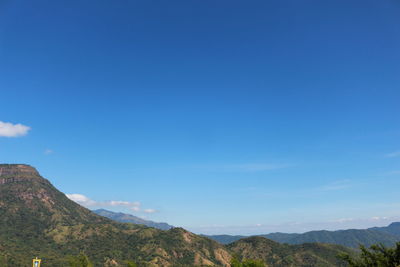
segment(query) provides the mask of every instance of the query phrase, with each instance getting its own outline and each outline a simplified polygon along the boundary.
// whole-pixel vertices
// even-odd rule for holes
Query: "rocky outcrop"
[[[28,165],[22,164],[0,164],[0,185],[2,185],[10,183],[16,183],[25,181],[30,180],[40,180],[43,182],[48,182],[46,179],[42,178],[36,169]]]
[[[28,165],[22,164],[0,164],[0,178],[4,179],[9,178],[23,178],[36,177],[40,177],[38,171],[34,168]]]

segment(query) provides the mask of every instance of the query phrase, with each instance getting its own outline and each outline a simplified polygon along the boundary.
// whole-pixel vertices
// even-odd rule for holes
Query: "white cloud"
[[[385,221],[389,219],[388,217],[384,217],[374,216],[375,217],[371,217],[370,220],[373,221]]]
[[[80,194],[66,194],[67,197],[77,203],[83,206],[88,207],[124,207],[134,212],[154,213],[157,211],[153,209],[146,209],[142,210],[141,207],[141,203],[136,201],[135,202],[123,201],[114,200],[108,201],[96,201],[91,199],[84,195]]]
[[[385,155],[385,157],[390,158],[396,157],[400,157],[400,151],[394,151],[396,152],[389,153]]]
[[[95,201],[94,201],[87,197],[81,194],[66,194],[67,197],[73,201],[81,205],[86,206],[94,206],[98,203]]]
[[[26,135],[31,128],[27,126],[20,124],[14,124],[0,121],[0,137],[17,137]]]
[[[111,200],[113,201],[109,201],[108,204],[111,206],[129,206],[130,204],[130,202],[124,201],[117,201]]]
[[[147,213],[153,213],[158,212],[154,209],[145,209],[144,212]]]
[[[45,155],[49,155],[53,153],[54,151],[50,149],[46,149],[44,152]]]
[[[133,212],[137,212],[140,211],[140,207],[136,206],[132,206],[134,207],[130,207],[130,210],[135,211]]]
[[[354,218],[342,218],[337,220],[331,221],[335,223],[335,222],[338,223],[344,223],[351,222],[355,220]]]

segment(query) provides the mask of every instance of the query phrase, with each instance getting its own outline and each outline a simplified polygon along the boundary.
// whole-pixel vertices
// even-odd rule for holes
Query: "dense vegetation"
[[[342,254],[341,258],[347,262],[350,267],[400,267],[400,241],[396,246],[392,248],[388,248],[380,244],[371,246],[368,250],[365,246],[360,246],[361,254],[355,257],[348,254]]]
[[[80,253],[80,254],[74,257],[74,256],[69,257],[68,261],[70,267],[93,267],[93,265],[89,259],[84,253]]]
[[[236,255],[240,255],[240,259],[259,259],[264,261],[268,266],[281,267],[303,267],[316,266],[320,267],[339,266],[346,266],[344,261],[338,258],[337,255],[341,253],[346,253],[351,256],[355,253],[351,250],[337,245],[310,243],[299,245],[293,245],[281,244],[271,240],[261,237],[248,237],[250,238],[245,238],[228,245],[228,248],[233,251]]]
[[[248,259],[239,260],[239,258],[238,256],[234,256],[231,261],[231,267],[267,267],[267,266],[262,260]]]

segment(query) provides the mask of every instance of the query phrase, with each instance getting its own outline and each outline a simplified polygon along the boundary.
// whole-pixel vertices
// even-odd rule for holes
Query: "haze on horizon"
[[[27,163],[37,168],[41,174],[72,199],[89,208],[103,208],[184,227],[197,233],[214,234],[257,234],[273,232],[300,232],[323,229],[363,228],[386,225],[399,219],[400,155],[400,5],[398,1],[347,0],[331,1],[182,1],[72,1],[58,2],[46,0],[30,1],[2,1],[0,11],[0,163]]]

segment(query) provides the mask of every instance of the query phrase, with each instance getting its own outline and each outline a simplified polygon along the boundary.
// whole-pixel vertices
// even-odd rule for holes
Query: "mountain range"
[[[331,231],[322,230],[320,231],[312,231],[301,234],[293,233],[272,233],[258,236],[267,238],[280,243],[294,244],[315,243],[324,243],[342,245],[347,247],[358,248],[360,244],[368,247],[374,244],[380,243],[387,246],[394,246],[396,242],[400,242],[400,222],[395,222],[385,227],[376,227],[365,229],[354,229]],[[137,217],[133,215],[120,212],[114,212],[102,209],[92,211],[97,214],[108,218],[118,222],[139,224],[144,225],[162,230],[168,230],[174,227],[166,223],[159,223]],[[233,235],[212,235],[210,236],[206,236],[222,244],[229,244],[241,239],[247,238],[249,236]]]
[[[256,235],[258,236],[270,239],[280,243],[295,244],[311,243],[313,242],[335,244],[353,248],[357,248],[361,244],[367,247],[374,244],[380,243],[387,246],[393,246],[395,243],[400,241],[400,222],[395,222],[385,227],[376,227],[365,229],[354,229],[331,231],[322,230],[320,231],[312,231],[300,234],[294,233],[273,233],[262,235]],[[208,237],[222,244],[228,244],[247,237],[248,236],[232,235],[209,235]]]
[[[168,230],[174,227],[166,223],[160,222],[156,222],[148,220],[143,219],[133,215],[120,212],[115,212],[103,209],[96,209],[98,210],[93,210],[93,212],[101,216],[103,216],[118,222],[126,223],[130,223],[144,225],[150,227],[156,228],[162,230]]]
[[[278,243],[262,237],[248,238],[240,240],[226,246],[203,236],[196,235],[181,228],[172,228],[166,231],[131,223],[119,223],[98,215],[70,200],[47,180],[40,176],[36,169],[28,165],[18,164],[0,164],[0,266],[15,267],[31,265],[31,259],[37,256],[42,258],[42,266],[68,266],[69,256],[84,252],[95,266],[127,266],[127,261],[134,261],[140,266],[230,266],[231,255],[235,254],[240,258],[252,258],[263,259],[274,266],[294,266],[299,267],[328,266],[342,266],[343,263],[336,258],[337,253],[354,253],[349,249],[341,246],[321,244],[289,245]]]

